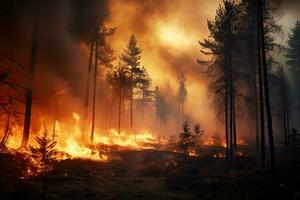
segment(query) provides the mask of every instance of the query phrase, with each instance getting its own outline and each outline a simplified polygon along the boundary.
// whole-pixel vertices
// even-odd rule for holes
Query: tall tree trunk
[[[260,137],[261,147],[260,145],[261,155],[260,153],[261,167],[264,168],[265,168],[265,158],[266,154],[265,149],[265,115],[264,104],[265,104],[264,100],[263,81],[263,77],[262,73],[263,73],[262,67],[261,48],[260,38],[261,36],[260,31],[261,33],[260,26],[260,22],[259,24],[260,19],[260,15],[259,6],[257,8],[257,20],[258,18],[257,27],[257,31],[258,35],[257,39],[257,43],[258,63],[258,75],[259,81],[258,79],[259,85],[259,98],[260,110],[259,108],[260,116]]]
[[[225,128],[226,146],[226,159],[229,159],[231,150],[231,129],[229,129],[231,126],[231,118],[229,117],[231,112],[230,101],[230,82],[229,62],[229,58],[228,54],[226,58],[225,71]],[[227,40],[227,44],[228,46],[228,42]],[[228,53],[228,48],[227,51]]]
[[[119,88],[120,86],[119,91],[119,95],[118,110],[118,132],[120,135],[121,131],[121,111],[122,97],[122,91],[121,87],[122,87],[120,83]]]
[[[271,167],[272,171],[275,176],[276,172],[276,168],[275,153],[274,140],[273,135],[272,118],[271,107],[270,103],[269,90],[268,80],[267,67],[266,56],[264,27],[263,12],[263,1],[259,0],[260,4],[259,9],[260,21],[260,33],[261,37],[260,38],[261,42],[262,58],[262,65],[263,71],[264,87],[265,99],[266,109],[266,113],[268,129],[268,136],[270,153]]]
[[[233,141],[234,139],[233,144],[234,150],[238,149],[237,148],[237,134],[236,119],[236,114],[235,101],[235,97],[234,95],[236,94],[233,94],[233,109],[232,107],[233,111]]]
[[[287,96],[285,80],[284,72],[282,68],[281,69],[281,88],[282,104],[283,120],[284,136],[284,140],[285,148],[287,148],[288,144],[288,134],[289,128],[288,111]]]
[[[229,13],[227,13],[228,21],[228,27],[227,49],[227,64],[228,64],[227,68],[229,75],[229,117],[230,115],[229,119],[230,135],[230,156],[232,159],[234,151],[233,153],[234,147],[233,149],[234,143],[234,125],[235,121],[234,116],[234,96],[233,79],[233,75],[232,56],[232,48],[231,44],[232,40],[231,31],[232,33],[231,26],[231,17]]]
[[[226,78],[225,89],[226,87],[225,92],[225,129],[226,145],[226,159],[230,158],[229,157],[229,140],[228,125],[228,88],[227,84],[228,86],[228,82],[227,78]],[[227,71],[226,73],[226,77],[227,77]]]
[[[96,102],[97,86],[97,82],[98,66],[98,39],[96,36],[95,41],[95,55],[94,78],[94,84],[93,97],[92,114],[92,118],[91,135],[90,137],[91,143],[93,143],[94,137],[95,122],[96,106]]]
[[[130,85],[131,83],[130,88],[131,86],[130,91],[130,127],[132,130],[133,126],[133,70],[132,72],[133,68],[131,66],[130,76],[131,78]]]
[[[259,135],[259,102],[258,91],[257,82],[256,69],[254,72],[254,80],[255,84],[254,85],[255,105],[255,120],[256,136],[256,154],[258,158],[259,155],[259,138],[260,140]],[[254,64],[253,66],[255,66]]]
[[[145,95],[143,90],[142,93],[142,109],[141,113],[142,121],[144,120],[144,112],[145,102],[144,98],[145,100]]]
[[[39,22],[39,6],[37,1],[36,3],[34,12],[34,23],[32,39],[31,53],[30,62],[29,77],[28,84],[26,90],[26,101],[25,116],[23,130],[22,144],[20,145],[24,148],[27,148],[29,138],[31,121],[32,100],[33,90],[33,86],[35,71],[36,66],[37,48],[38,42]]]
[[[229,132],[230,136],[230,158],[234,157],[233,156],[233,105],[232,88],[232,78],[230,74],[230,78],[229,82],[230,86],[229,99],[230,97],[229,105],[230,103],[229,108],[229,122],[230,124],[229,123],[230,134]],[[229,73],[231,74],[231,70]]]
[[[84,112],[82,128],[82,138],[84,139],[86,138],[85,134],[86,130],[86,125],[88,116],[88,112],[90,91],[90,80],[91,75],[92,63],[94,47],[94,42],[95,42],[94,38],[91,40],[90,49],[89,59],[88,68],[87,78],[85,100],[84,108]]]

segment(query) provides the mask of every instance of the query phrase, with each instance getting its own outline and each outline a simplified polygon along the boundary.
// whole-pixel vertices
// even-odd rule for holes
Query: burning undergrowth
[[[24,154],[25,157],[30,154],[30,148],[35,147],[38,145],[36,138],[42,135],[46,130],[48,139],[56,143],[55,148],[56,152],[55,157],[57,160],[76,159],[74,158],[101,161],[106,161],[110,160],[109,153],[114,150],[127,150],[134,149],[136,150],[154,148],[157,141],[152,134],[146,131],[143,131],[135,133],[127,132],[123,131],[119,133],[114,129],[110,129],[105,131],[97,129],[94,140],[92,144],[84,135],[81,130],[80,123],[80,116],[76,113],[72,113],[73,119],[73,123],[69,124],[64,124],[57,120],[51,131],[45,127],[41,127],[40,131],[32,136],[29,143],[29,148],[20,148],[22,131],[21,127],[17,126],[11,127],[11,131],[12,133],[7,140],[6,145],[7,150]]]

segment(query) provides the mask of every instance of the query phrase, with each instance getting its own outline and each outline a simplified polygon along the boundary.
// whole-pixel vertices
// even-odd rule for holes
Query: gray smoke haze
[[[181,71],[185,72],[188,80],[189,94],[188,102],[191,106],[191,111],[197,119],[208,119],[207,126],[215,127],[215,125],[206,113],[211,113],[208,107],[209,101],[207,97],[204,78],[195,60],[200,57],[198,41],[208,36],[207,19],[212,19],[221,0],[192,0],[188,1],[178,0],[50,0],[46,1],[40,0],[41,4],[40,13],[41,30],[39,37],[38,63],[35,83],[36,89],[44,89],[48,91],[55,91],[66,88],[74,99],[81,101],[84,93],[88,56],[87,44],[89,33],[95,24],[104,22],[113,27],[117,26],[117,31],[111,42],[113,47],[120,54],[130,35],[135,32],[139,44],[143,50],[142,64],[149,68],[150,74],[154,80],[154,84],[162,83],[176,78]],[[10,56],[27,66],[29,61],[33,19],[33,6],[37,0],[0,0],[0,52]],[[300,17],[300,0],[283,0],[283,17],[280,21],[285,32],[284,41],[286,40],[289,30]],[[49,108],[44,103],[45,109]]]
[[[24,1],[12,0],[2,0],[0,8],[0,26],[2,27],[0,31],[0,52],[4,53],[18,60],[27,67],[29,60],[33,19],[32,15],[34,6],[38,1],[40,5],[39,10],[40,30],[38,39],[39,43],[38,50],[38,62],[36,81],[39,86],[48,89],[57,89],[51,87],[61,80],[70,87],[72,95],[81,96],[82,75],[87,64],[85,53],[80,45],[81,41],[86,39],[92,27],[97,23],[102,23],[109,15],[106,0],[91,0],[87,1],[83,0],[56,0],[46,1],[28,0]]]

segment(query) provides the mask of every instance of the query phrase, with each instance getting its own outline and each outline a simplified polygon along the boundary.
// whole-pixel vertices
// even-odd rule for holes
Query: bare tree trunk
[[[254,88],[255,100],[254,98],[255,102],[255,119],[256,135],[256,152],[258,158],[259,155],[259,148],[260,150],[259,145],[259,102],[258,93],[257,80],[256,73],[254,70],[254,82],[255,80]]]
[[[281,88],[282,104],[283,120],[284,136],[284,140],[285,148],[287,148],[288,144],[287,140],[288,136],[289,125],[288,118],[288,112],[287,95],[286,89],[285,78],[284,73],[282,67],[281,70]]]
[[[27,147],[29,138],[31,121],[32,100],[33,90],[33,85],[35,72],[36,64],[37,50],[38,42],[39,22],[39,7],[38,3],[36,3],[34,12],[34,23],[32,39],[31,54],[30,60],[29,77],[28,84],[26,88],[26,101],[25,116],[23,130],[23,135],[21,147],[25,148]]]
[[[259,24],[260,18],[260,14],[259,7],[257,7],[258,21],[257,26],[258,24],[258,30],[257,28],[258,34],[257,43],[258,61],[258,65],[259,85],[259,92],[260,112],[260,136],[261,148],[260,146],[261,153],[260,157],[261,163],[261,167],[264,168],[265,168],[265,158],[266,154],[265,149],[265,122],[264,118],[265,113],[264,108],[264,101],[263,80],[262,76],[263,77],[262,73],[263,73],[262,67],[261,52],[261,47],[260,38],[261,36],[260,31],[261,33],[260,26],[260,22]]]
[[[228,55],[226,59],[225,78],[225,127],[226,145],[226,159],[229,159],[230,155],[231,147],[231,129],[229,132],[229,122],[231,125],[231,119],[229,118],[230,114],[230,112],[227,112],[230,110],[229,91],[230,86],[229,79],[229,65],[228,58],[229,58]]]
[[[130,83],[131,85],[130,88],[131,86],[130,91],[130,127],[132,130],[133,126],[133,74],[132,70],[134,69],[131,68],[130,76],[131,78],[131,83]]]
[[[92,114],[92,120],[91,135],[90,139],[92,144],[93,144],[94,136],[95,122],[96,106],[96,102],[97,86],[97,82],[98,66],[98,39],[96,36],[95,41],[95,63],[94,70],[94,84],[93,97]]]
[[[88,67],[87,79],[86,88],[85,101],[84,108],[84,112],[82,128],[82,138],[85,138],[86,125],[88,116],[89,98],[90,86],[90,77],[92,65],[93,54],[94,48],[94,37],[91,41],[90,51]]]
[[[228,82],[226,79],[226,84],[225,99],[225,129],[226,145],[226,157],[228,160],[229,156],[229,140],[228,125],[228,90],[227,83],[228,85],[227,81]]]
[[[233,106],[232,104],[233,108],[232,106],[233,112],[233,120],[232,118],[233,122],[233,145],[235,152],[237,148],[237,135],[236,120],[236,115],[235,100],[235,94],[233,90],[233,96],[232,94],[233,98]]]
[[[266,113],[268,129],[268,136],[270,152],[271,168],[274,175],[276,174],[276,168],[275,153],[274,140],[273,135],[272,118],[271,107],[270,103],[269,90],[268,79],[267,68],[265,42],[264,26],[263,13],[263,4],[262,0],[259,0],[260,4],[259,9],[260,21],[259,19],[260,27],[260,33],[261,37],[260,38],[261,42],[262,58],[262,65],[263,71],[264,87],[265,99],[266,109]]]
[[[121,111],[122,97],[122,92],[121,85],[120,83],[119,94],[119,98],[118,113],[118,132],[120,135],[121,131]]]
[[[232,110],[233,105],[232,96],[231,89],[229,93],[230,98],[229,105],[230,103],[229,108],[229,124],[230,122],[229,127],[230,133],[229,131],[230,137],[230,158],[234,157],[233,156],[233,108]],[[231,78],[230,80],[230,88],[231,86]]]
[[[234,96],[233,79],[233,75],[232,56],[232,48],[231,44],[232,40],[231,35],[231,17],[228,12],[227,14],[228,16],[228,34],[227,38],[228,46],[227,52],[228,56],[227,61],[227,70],[229,74],[228,78],[229,84],[229,99],[230,97],[229,106],[229,119],[230,139],[230,156],[232,159],[234,152],[233,153],[234,140],[234,125],[235,121],[234,117]]]
[[[144,120],[144,114],[145,100],[144,102],[145,97],[144,90],[142,93],[142,109],[141,113],[142,121]]]

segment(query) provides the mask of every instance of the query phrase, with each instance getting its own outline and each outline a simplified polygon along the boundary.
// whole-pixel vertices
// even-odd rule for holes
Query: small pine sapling
[[[179,135],[179,147],[184,153],[184,157],[186,161],[190,148],[191,149],[195,144],[195,138],[194,138],[192,133],[190,129],[190,127],[188,121],[185,121],[183,124],[183,129],[181,133]]]
[[[42,195],[43,199],[46,199],[46,192],[47,172],[48,172],[52,169],[54,161],[55,161],[56,149],[55,151],[56,142],[47,136],[47,130],[44,128],[43,136],[39,137],[36,137],[35,140],[37,143],[37,147],[30,147],[30,152],[31,150],[32,158],[36,161],[39,171],[37,171],[43,175],[43,184]]]

